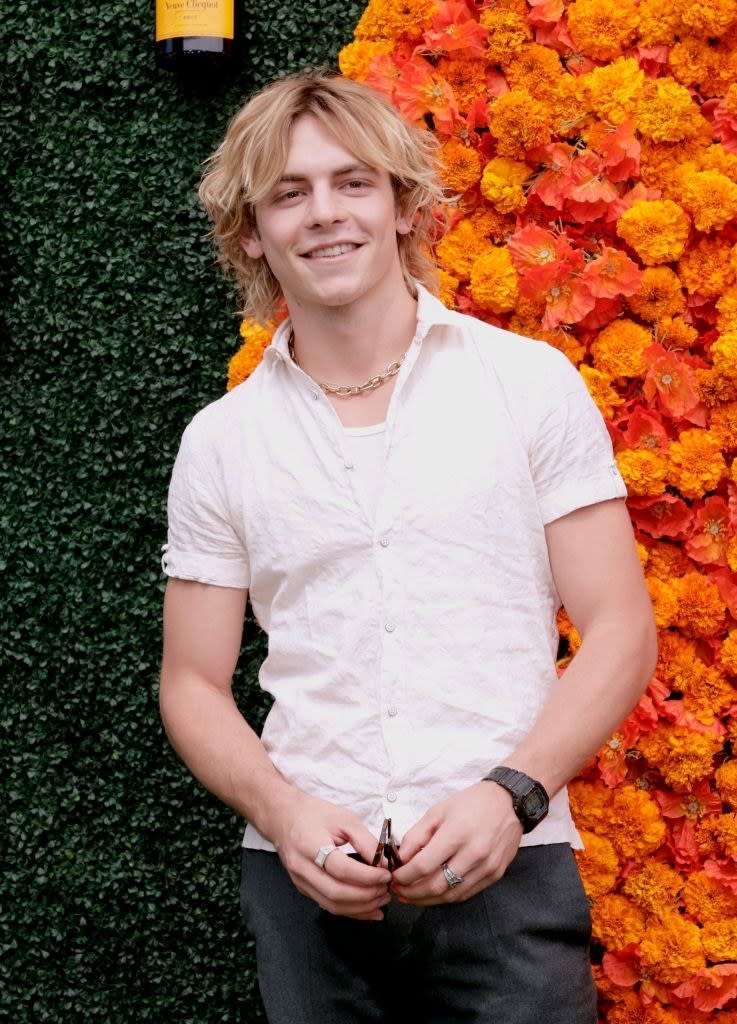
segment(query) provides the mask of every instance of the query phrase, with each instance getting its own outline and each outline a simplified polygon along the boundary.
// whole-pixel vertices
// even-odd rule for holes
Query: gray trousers
[[[384,908],[383,922],[362,922],[329,914],[297,891],[275,853],[243,849],[241,905],[247,926],[255,938],[259,984],[269,1024],[471,1024],[596,1024],[596,994],[589,963],[590,913],[572,853],[567,843],[521,849],[501,880],[464,902],[417,909],[394,900]]]

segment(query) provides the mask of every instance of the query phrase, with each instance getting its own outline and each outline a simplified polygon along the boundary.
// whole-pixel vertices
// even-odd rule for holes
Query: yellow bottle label
[[[205,36],[232,39],[234,35],[234,23],[233,0],[156,0],[155,37],[156,41],[172,38]]]

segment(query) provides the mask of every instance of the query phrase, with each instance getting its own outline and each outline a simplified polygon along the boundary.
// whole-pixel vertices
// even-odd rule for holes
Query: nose
[[[308,213],[309,226],[319,226],[323,224],[339,222],[346,216],[340,193],[333,185],[326,183],[324,184],[315,184],[310,195],[310,203]]]

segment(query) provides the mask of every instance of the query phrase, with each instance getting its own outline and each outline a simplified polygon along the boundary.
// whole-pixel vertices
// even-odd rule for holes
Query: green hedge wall
[[[4,861],[0,942],[0,1017],[14,1023],[41,1022],[207,1024],[264,1020],[256,992],[252,951],[239,919],[237,896],[242,822],[194,782],[168,746],[157,714],[162,578],[159,567],[168,479],[182,429],[197,409],[224,392],[226,363],[238,343],[232,289],[215,268],[195,194],[200,167],[245,96],[279,73],[334,61],[360,15],[363,3],[293,0],[282,8],[262,0],[239,4],[244,49],[234,78],[209,91],[192,89],[153,63],[153,4],[132,0],[95,3],[90,0],[21,0],[6,7],[1,20],[3,115],[1,287],[6,298],[0,340],[4,400],[0,404],[2,566],[0,659]],[[238,702],[257,722],[265,709],[254,684],[264,638],[248,623],[237,681]]]

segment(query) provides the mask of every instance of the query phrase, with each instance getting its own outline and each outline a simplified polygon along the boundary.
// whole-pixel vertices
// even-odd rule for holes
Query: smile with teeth
[[[303,256],[308,259],[336,257],[352,251],[360,247],[355,243],[340,243],[315,249],[304,253]]]

